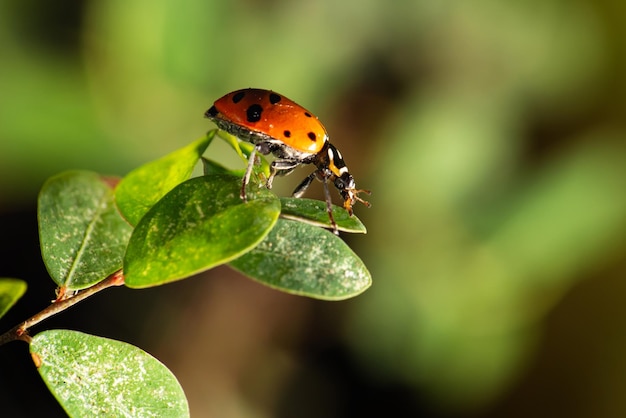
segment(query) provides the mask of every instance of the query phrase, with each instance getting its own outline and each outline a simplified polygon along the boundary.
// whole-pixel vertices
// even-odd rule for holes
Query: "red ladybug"
[[[265,155],[272,153],[276,158],[271,164],[271,171],[266,187],[271,188],[275,175],[286,175],[302,164],[313,164],[316,168],[293,192],[293,197],[300,197],[316,177],[323,182],[328,212],[334,234],[339,233],[332,214],[331,199],[327,182],[332,181],[344,200],[344,208],[352,215],[352,206],[358,201],[369,207],[371,205],[359,197],[359,193],[369,193],[369,191],[356,189],[354,178],[349,172],[341,154],[330,142],[326,130],[317,117],[307,110],[286,97],[269,90],[249,88],[231,92],[216,101],[212,107],[205,112],[205,116],[213,121],[221,129],[256,146],[250,156],[246,172],[242,182],[241,199],[246,200],[245,188],[249,181],[255,159],[255,152]]]

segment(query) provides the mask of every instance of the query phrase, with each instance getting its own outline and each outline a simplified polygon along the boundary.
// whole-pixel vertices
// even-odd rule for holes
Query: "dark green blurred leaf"
[[[252,250],[230,263],[231,266],[254,279],[271,287],[290,293],[328,300],[337,300],[349,298],[360,294],[371,285],[371,275],[359,257],[338,237],[326,230],[305,223],[289,220],[279,219],[275,226],[265,239]]]
[[[31,342],[30,349],[39,372],[49,389],[67,413],[73,417],[189,417],[189,409],[183,390],[173,374],[160,362],[142,350],[127,343],[67,330],[51,330],[37,334]]]
[[[12,278],[0,278],[0,318],[20,299],[27,289],[27,286],[25,282],[21,280]]]
[[[131,237],[124,263],[126,286],[137,288],[153,286],[184,278],[229,261],[248,251],[255,246],[265,237],[276,221],[280,212],[280,203],[277,197],[264,188],[249,188],[248,201],[244,203],[239,197],[241,181],[238,177],[217,175],[195,178],[179,185],[156,204],[141,220]]]
[[[204,137],[185,147],[171,153],[162,158],[148,163],[132,171],[119,184],[115,192],[117,205],[123,215],[132,225],[136,225],[144,214],[160,199],[177,185],[188,179],[191,175],[198,161],[212,140],[216,131],[212,130]]]
[[[326,207],[326,203],[323,201],[301,198],[280,198],[282,207],[281,212],[281,217],[308,223],[315,226],[330,228],[330,222]],[[350,216],[344,208],[333,205],[333,216],[339,230],[346,232],[357,233],[366,233],[367,231],[362,222],[355,216]]]
[[[39,195],[38,208],[39,232],[42,255],[49,273],[58,285],[73,290],[79,290],[98,282],[121,268],[124,253],[132,228],[122,219],[115,205],[112,184],[115,180],[103,178],[96,173],[85,171],[71,171],[54,176],[45,183]]]

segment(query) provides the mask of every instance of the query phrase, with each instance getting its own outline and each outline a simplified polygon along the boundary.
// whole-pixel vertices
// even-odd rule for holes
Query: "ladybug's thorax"
[[[327,143],[322,152],[325,154],[323,159],[319,159],[325,163],[327,169],[336,177],[341,178],[342,176],[349,175],[349,172],[342,155],[339,151],[333,144]]]
[[[254,143],[261,141],[270,142],[292,148],[299,153],[315,155],[319,153],[328,141],[328,136],[326,130],[317,117],[301,106],[289,99],[277,93],[267,90],[250,88],[236,91],[228,94],[217,100],[214,105],[205,115],[216,122],[220,128]]]

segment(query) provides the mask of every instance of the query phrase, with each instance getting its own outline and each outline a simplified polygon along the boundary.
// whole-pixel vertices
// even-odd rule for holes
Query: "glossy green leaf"
[[[281,217],[296,220],[320,227],[330,228],[331,226],[325,202],[323,201],[301,198],[280,198],[282,207],[281,212]],[[367,233],[366,226],[354,215],[350,216],[344,208],[333,205],[333,216],[340,231],[355,233]]]
[[[49,389],[70,417],[189,417],[189,408],[183,390],[173,374],[159,361],[142,350],[132,345],[122,342],[68,330],[51,330],[36,334],[30,345],[30,350],[39,372]]]
[[[185,147],[171,153],[157,160],[148,163],[134,170],[122,179],[116,190],[116,199],[119,210],[132,225],[136,225],[149,209],[169,191],[190,177],[198,161],[212,140],[216,131],[212,130],[204,137]]]
[[[113,186],[116,180],[102,177],[96,173],[85,171],[69,171],[50,178],[44,185],[40,193],[38,203],[39,236],[43,259],[50,275],[57,284],[70,290],[79,290],[98,282],[122,267],[123,256],[132,229],[117,211],[114,200]]]
[[[233,176],[216,175],[194,178],[179,185],[158,202],[141,220],[131,237],[124,263],[125,281],[127,286],[137,288],[153,286],[181,279],[229,261],[248,251],[259,243],[274,225],[280,212],[280,200],[265,188],[249,188],[248,201],[244,203],[240,198],[241,179]]]
[[[304,223],[291,220],[279,219],[275,226],[265,239],[251,251],[231,262],[231,266],[252,278],[271,287],[290,293],[328,300],[340,300],[358,295],[371,285],[371,275],[359,257],[338,237],[326,230]]]
[[[27,283],[19,279],[9,278],[0,278],[0,319],[23,295],[27,288]]]

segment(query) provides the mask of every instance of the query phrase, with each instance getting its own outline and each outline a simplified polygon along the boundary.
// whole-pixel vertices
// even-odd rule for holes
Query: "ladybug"
[[[344,208],[352,215],[352,206],[358,201],[369,207],[371,205],[359,197],[359,193],[370,193],[369,191],[356,189],[354,178],[349,172],[341,154],[329,141],[327,131],[318,118],[306,109],[284,96],[269,90],[249,88],[229,93],[217,100],[212,107],[205,112],[205,116],[211,120],[221,129],[239,138],[255,145],[249,159],[246,172],[242,181],[241,198],[246,201],[246,187],[249,182],[255,160],[256,151],[264,155],[273,154],[276,158],[270,165],[270,175],[265,185],[270,189],[275,175],[287,175],[301,164],[313,164],[316,169],[297,186],[293,193],[293,197],[300,197],[315,178],[323,182],[327,209],[334,234],[338,234],[338,229],[332,214],[332,205],[328,185],[331,180],[344,200]]]

